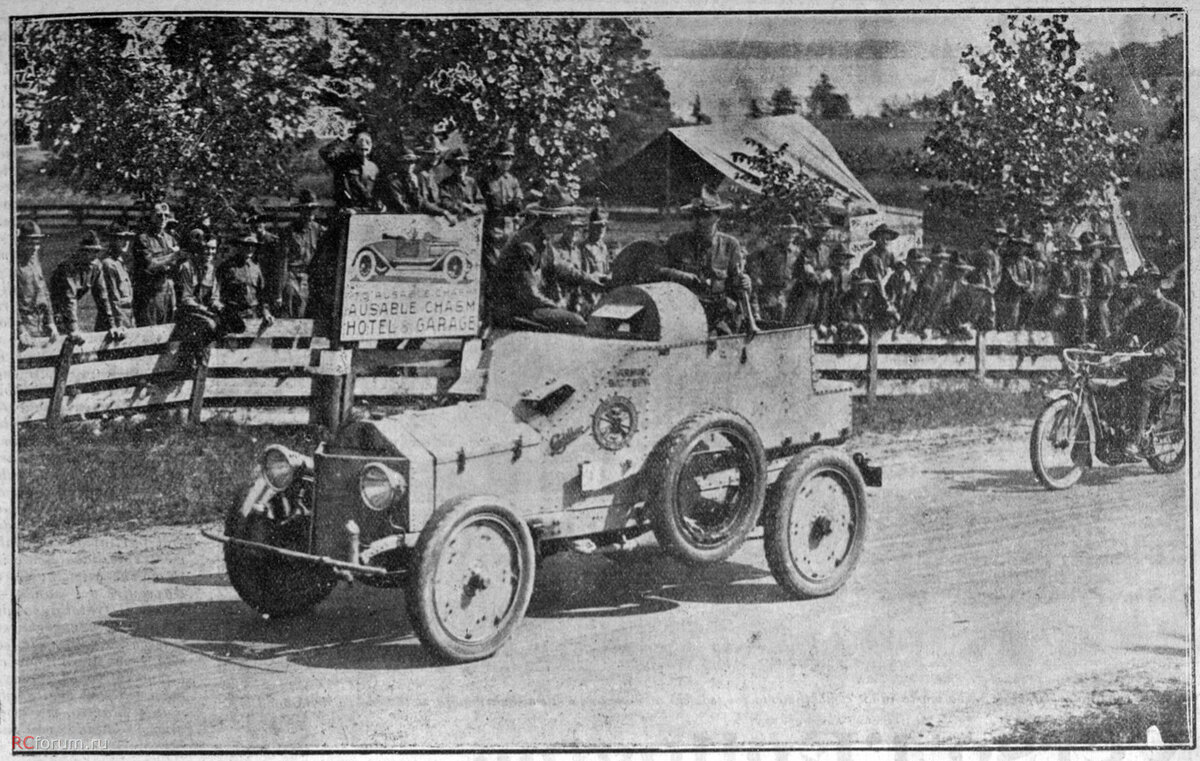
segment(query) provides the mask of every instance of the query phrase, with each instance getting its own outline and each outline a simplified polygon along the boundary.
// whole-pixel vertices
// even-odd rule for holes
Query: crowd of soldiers
[[[884,221],[868,234],[873,244],[852,270],[853,257],[842,244],[828,240],[829,220],[819,216],[803,226],[789,216],[766,245],[748,258],[759,316],[788,325],[813,324],[821,336],[843,341],[865,341],[869,331],[914,333],[921,336],[968,337],[979,331],[1038,329],[1059,331],[1070,344],[1103,343],[1132,304],[1133,292],[1116,259],[1121,247],[1105,237],[1084,231],[1075,241],[1054,233],[1053,225],[1046,225],[1036,241],[1028,232],[1013,233],[1001,226],[991,231],[986,245],[972,254],[936,245],[930,250],[911,248],[901,257],[891,246],[901,235]]]
[[[987,330],[1055,329],[1073,344],[1104,341],[1130,305],[1114,260],[1120,246],[1089,232],[1067,241],[1047,222],[1037,237],[999,227],[973,256],[938,245],[929,250],[892,251],[901,234],[884,222],[869,232],[872,245],[853,269],[854,256],[832,235],[829,219],[818,214],[801,224],[789,215],[749,256],[737,238],[717,229],[722,212],[731,207],[706,188],[684,208],[692,217],[691,229],[671,236],[641,279],[675,281],[695,292],[716,335],[745,329],[748,315],[767,325],[814,325],[821,337],[842,341],[864,341],[871,330],[960,337]],[[18,339],[21,346],[61,333],[81,342],[78,302],[90,293],[97,304],[95,329],[118,341],[126,328],[176,322],[183,341],[200,346],[227,332],[241,332],[247,318],[329,317],[334,302],[339,252],[316,215],[319,205],[311,191],[302,190],[295,205],[299,219],[273,232],[261,210],[251,210],[227,243],[228,254],[218,257],[222,243],[205,218],[179,239],[169,205],[158,202],[137,234],[119,221],[100,234],[87,232],[76,252],[54,271],[47,287],[36,255],[43,237],[35,221],[21,223],[18,236]],[[478,181],[470,174],[471,156],[464,147],[446,151],[432,134],[415,150],[403,145],[378,167],[371,133],[358,128],[349,140],[332,142],[319,151],[332,173],[335,215],[381,212],[436,215],[450,224],[475,215],[483,215],[483,321],[498,327],[578,332],[610,280],[611,263],[605,237],[608,216],[597,206],[588,211],[553,182],[525,192],[512,171],[515,148],[510,141],[494,146],[485,175]]]

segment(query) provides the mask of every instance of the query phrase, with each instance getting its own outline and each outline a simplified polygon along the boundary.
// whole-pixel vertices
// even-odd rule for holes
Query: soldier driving
[[[697,295],[706,313],[710,332],[725,336],[735,332],[741,320],[739,300],[749,295],[752,280],[744,271],[745,254],[737,238],[717,230],[720,212],[732,207],[715,194],[702,187],[700,196],[681,208],[692,213],[693,225],[691,230],[674,234],[665,245],[666,265],[659,268],[657,275],[660,279],[682,284]]]

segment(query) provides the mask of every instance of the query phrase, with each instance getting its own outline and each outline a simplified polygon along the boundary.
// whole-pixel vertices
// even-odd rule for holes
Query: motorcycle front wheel
[[[1050,402],[1042,411],[1035,422],[1031,435],[1030,452],[1032,468],[1039,482],[1049,490],[1064,490],[1074,485],[1082,475],[1084,468],[1074,457],[1074,451],[1085,431],[1084,415],[1076,415],[1074,406],[1070,398],[1063,397]]]

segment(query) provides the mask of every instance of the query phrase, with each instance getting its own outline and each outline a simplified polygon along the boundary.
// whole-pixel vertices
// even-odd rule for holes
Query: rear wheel
[[[315,563],[281,556],[269,552],[227,543],[224,547],[224,559],[231,584],[242,599],[258,612],[279,618],[304,613],[326,598],[336,584],[336,576],[328,569]],[[227,514],[225,529],[226,536],[296,551],[308,551],[311,499],[305,500],[311,493],[311,483],[299,481],[286,491],[273,494],[265,502],[265,509],[244,509],[244,505],[233,505]],[[266,496],[265,486],[258,485],[246,499],[253,505],[264,504],[258,500]]]
[[[655,534],[661,546],[682,559],[691,562],[712,562],[726,559],[739,548],[758,521],[766,491],[766,457],[760,438],[749,422],[735,412],[713,409],[696,414],[680,423],[660,445],[644,474],[651,482],[647,501]]]
[[[1035,422],[1030,439],[1030,454],[1032,467],[1039,482],[1048,489],[1061,490],[1069,488],[1077,482],[1083,473],[1084,466],[1076,461],[1075,451],[1086,432],[1086,425],[1082,411],[1078,415],[1070,397],[1063,397],[1053,401],[1045,407]]]
[[[850,458],[842,451],[826,447],[819,447],[803,452],[791,460],[772,487],[767,506],[764,524],[764,543],[767,562],[776,581],[796,598],[805,599],[832,594],[846,582],[860,558],[865,540],[867,524],[865,485],[861,474]]]
[[[412,623],[422,643],[436,656],[450,662],[468,662],[490,657],[505,644],[524,615],[533,591],[536,556],[532,536],[526,524],[512,511],[490,499],[477,497],[455,500],[440,508],[426,525],[417,544],[413,568],[406,591],[406,603]]]
[[[1147,462],[1157,473],[1171,473],[1180,470],[1186,462],[1187,439],[1186,430],[1186,395],[1182,389],[1172,388],[1159,403],[1159,415],[1148,431],[1149,447]]]

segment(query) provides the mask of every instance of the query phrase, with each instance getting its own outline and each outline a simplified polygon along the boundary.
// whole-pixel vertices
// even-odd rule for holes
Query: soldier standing
[[[852,310],[853,290],[853,277],[849,265],[854,256],[842,246],[836,244],[831,252],[831,269],[828,277],[823,283],[820,327],[817,334],[822,337],[837,337],[846,313]]]
[[[717,230],[720,212],[731,207],[716,194],[702,187],[700,196],[681,208],[692,213],[693,225],[691,230],[672,235],[665,244],[666,265],[659,268],[658,275],[661,279],[682,284],[698,296],[707,316],[709,330],[720,335],[733,334],[740,323],[739,314],[744,305],[742,298],[750,295],[751,284],[749,276],[745,274],[745,255],[739,240]]]
[[[305,315],[309,290],[308,268],[317,252],[319,242],[325,234],[326,228],[316,221],[316,212],[319,205],[313,193],[307,189],[302,189],[294,206],[300,213],[300,217],[285,229],[280,239],[280,257],[284,270],[281,289],[272,299],[273,313],[285,317],[298,318]]]
[[[452,225],[456,223],[458,217],[444,204],[440,191],[440,187],[434,170],[440,162],[442,151],[440,143],[432,133],[418,151],[417,173],[418,213],[442,217]]]
[[[356,129],[349,142],[335,141],[321,148],[318,154],[333,173],[332,195],[335,206],[339,209],[362,209],[373,210],[378,207],[374,195],[374,188],[378,175],[378,167],[370,158],[373,148],[373,140],[366,128],[361,126]]]
[[[115,221],[105,232],[109,245],[104,257],[100,261],[101,273],[105,284],[104,293],[107,299],[107,309],[97,307],[97,319],[95,329],[99,331],[108,331],[110,339],[117,340],[123,338],[125,329],[134,327],[133,298],[132,283],[125,264],[125,257],[129,252],[135,235],[123,222]]]
[[[821,270],[814,264],[819,252],[815,246],[805,245],[802,249],[792,271],[792,287],[787,296],[784,323],[789,326],[802,325],[818,326],[818,333],[822,317],[821,311],[823,283],[830,277],[828,269]]]
[[[81,344],[84,340],[80,326],[78,311],[78,300],[90,293],[99,310],[107,310],[109,302],[101,269],[98,259],[104,248],[95,232],[89,231],[82,239],[75,254],[57,266],[52,274],[50,282],[50,294],[59,330],[73,343]],[[104,319],[111,324],[113,318],[110,314]]]
[[[189,351],[187,358],[194,361],[204,347],[226,332],[244,332],[245,324],[239,315],[227,314],[221,296],[219,280],[214,262],[217,249],[217,241],[198,228],[189,233],[189,258],[180,265],[177,277],[177,295],[179,303],[178,338]]]
[[[477,215],[484,210],[484,199],[476,180],[469,173],[470,156],[465,148],[454,149],[447,159],[454,171],[441,182],[439,189],[442,205],[454,213],[460,218]]]
[[[801,254],[797,241],[798,235],[803,228],[796,221],[795,217],[789,214],[775,229],[775,233],[766,244],[747,259],[746,270],[752,280],[755,311],[770,322],[783,322],[785,313],[787,295],[791,286],[792,276]]]
[[[410,147],[401,147],[400,155],[396,159],[396,165],[393,170],[386,173],[383,179],[375,185],[375,195],[377,204],[387,212],[401,214],[412,214],[419,213],[420,204],[417,175],[415,169],[418,156]]]
[[[934,248],[931,260],[918,281],[912,307],[912,316],[907,323],[907,328],[926,339],[936,323],[937,309],[946,278],[946,265],[951,259],[944,245],[938,244]]]
[[[234,252],[217,269],[216,274],[219,291],[228,309],[244,320],[260,316],[268,326],[275,321],[265,300],[265,286],[260,267],[254,260],[253,253],[260,244],[254,232],[247,232],[234,241]]]
[[[899,281],[903,283],[902,287],[894,287],[892,291],[896,294],[893,301],[900,318],[898,326],[900,331],[911,332],[915,330],[919,312],[921,287],[925,280],[925,275],[931,262],[930,257],[921,250],[914,248],[909,251],[906,260],[905,274]]]
[[[976,268],[954,251],[952,255],[951,275],[947,277],[948,287],[944,290],[942,298],[942,307],[939,311],[939,326],[942,333],[947,336],[969,336],[971,332],[970,327],[975,315],[975,306],[977,302],[971,276]]]
[[[486,208],[484,222],[484,258],[485,268],[496,257],[517,230],[520,216],[524,207],[524,196],[519,182],[511,171],[515,155],[515,146],[511,141],[504,141],[493,156],[493,169],[481,186]]]
[[[18,229],[16,280],[17,290],[18,348],[31,347],[35,338],[47,338],[52,341],[57,339],[59,334],[54,322],[49,290],[44,278],[39,255],[44,235],[36,222],[30,220],[21,223]]]
[[[175,238],[166,228],[174,219],[168,204],[160,202],[153,206],[146,231],[137,237],[134,243],[131,276],[133,287],[134,313],[138,326],[150,326],[173,322],[176,305],[173,274],[180,257],[180,248]]]
[[[1079,345],[1087,340],[1088,310],[1088,302],[1090,298],[1091,280],[1090,266],[1086,258],[1086,251],[1090,250],[1094,244],[1095,238],[1091,233],[1086,232],[1080,235],[1077,247],[1070,252],[1071,258],[1069,262],[1064,264],[1064,278],[1062,282],[1063,287],[1060,291],[1060,299],[1064,308],[1064,316],[1061,331],[1069,345]]]
[[[883,301],[887,301],[886,288],[886,282],[891,274],[891,266],[894,258],[889,248],[889,244],[898,238],[900,234],[884,222],[880,222],[869,234],[870,239],[875,243],[863,256],[860,266],[863,274],[874,282],[877,297]]]
[[[1028,253],[1032,246],[1032,240],[1026,233],[1010,240],[1010,244],[1004,251],[1004,263],[996,293],[997,321],[999,330],[1017,330],[1022,328],[1027,317],[1031,302],[1031,296],[1034,285],[1034,267]]]
[[[1112,334],[1110,301],[1115,289],[1116,281],[1111,262],[1112,254],[1121,248],[1106,239],[1100,239],[1093,247],[1091,252],[1093,259],[1090,272],[1091,288],[1089,307],[1089,323],[1087,333],[1088,341],[1099,344],[1105,343]]]

